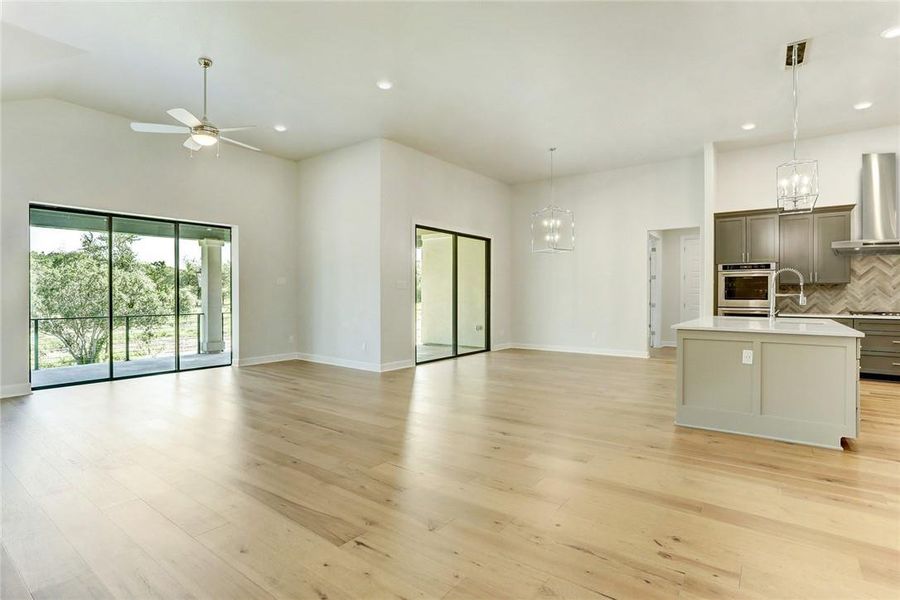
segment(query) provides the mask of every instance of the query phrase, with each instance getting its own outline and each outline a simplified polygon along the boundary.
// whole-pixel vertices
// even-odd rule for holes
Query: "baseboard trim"
[[[415,361],[407,359],[405,360],[395,361],[386,363],[382,363],[380,368],[381,372],[386,372],[410,368],[415,366]]]
[[[297,353],[294,358],[298,360],[309,362],[372,372],[381,372],[383,366],[378,363],[372,363],[345,359],[322,355],[302,353]]]
[[[243,358],[234,361],[234,366],[241,367],[251,366],[279,362],[294,360],[298,359],[298,353],[283,353],[285,354],[280,354]]]
[[[665,341],[661,341],[659,347],[677,347],[676,341],[672,340],[663,340]]]
[[[492,345],[491,351],[497,351],[509,349],[516,347],[512,343],[506,342]]]
[[[510,346],[511,348],[554,352],[584,354],[633,358],[649,358],[649,353],[646,351],[639,351],[586,347],[563,346],[536,344],[513,342]]]
[[[25,383],[23,384],[19,384],[7,385],[0,387],[0,398],[10,398],[28,395],[32,392],[30,383]]]

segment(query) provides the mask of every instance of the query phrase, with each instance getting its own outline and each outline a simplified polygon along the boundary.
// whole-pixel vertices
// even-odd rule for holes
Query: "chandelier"
[[[574,226],[574,215],[573,211],[555,206],[553,202],[553,155],[557,148],[549,148],[550,158],[550,177],[549,181],[550,193],[549,206],[531,213],[532,253],[555,253],[570,252],[574,250],[575,235]]]
[[[777,198],[777,206],[779,211],[785,213],[797,213],[812,212],[818,196],[818,165],[816,160],[804,159],[797,159],[799,110],[798,89],[798,48],[802,45],[805,54],[807,41],[793,43],[789,48],[791,52],[790,64],[792,73],[793,101],[793,159],[778,166],[776,170]]]

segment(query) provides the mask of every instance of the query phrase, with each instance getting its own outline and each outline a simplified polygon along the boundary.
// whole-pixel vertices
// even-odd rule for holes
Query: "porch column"
[[[201,270],[200,274],[201,306],[202,313],[200,335],[201,347],[201,353],[218,353],[224,351],[223,324],[222,259],[221,253],[225,241],[217,239],[202,239],[198,240],[201,249]]]

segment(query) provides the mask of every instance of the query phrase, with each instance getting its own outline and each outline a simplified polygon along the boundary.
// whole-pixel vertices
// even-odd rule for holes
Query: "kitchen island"
[[[816,319],[721,317],[705,317],[672,326],[677,331],[677,389],[676,424],[681,425],[832,448],[842,448],[841,438],[857,438],[859,397],[858,382],[859,339],[865,334],[828,319]]]

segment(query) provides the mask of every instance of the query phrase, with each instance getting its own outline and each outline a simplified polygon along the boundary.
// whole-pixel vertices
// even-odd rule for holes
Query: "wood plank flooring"
[[[2,402],[2,581],[2,598],[208,598],[212,599],[329,598],[585,598],[900,598],[900,383],[865,381],[862,388],[862,433],[852,452],[840,452],[674,427],[674,369],[671,353],[649,360],[507,350],[380,375],[294,361],[239,369],[217,369],[44,391]]]

